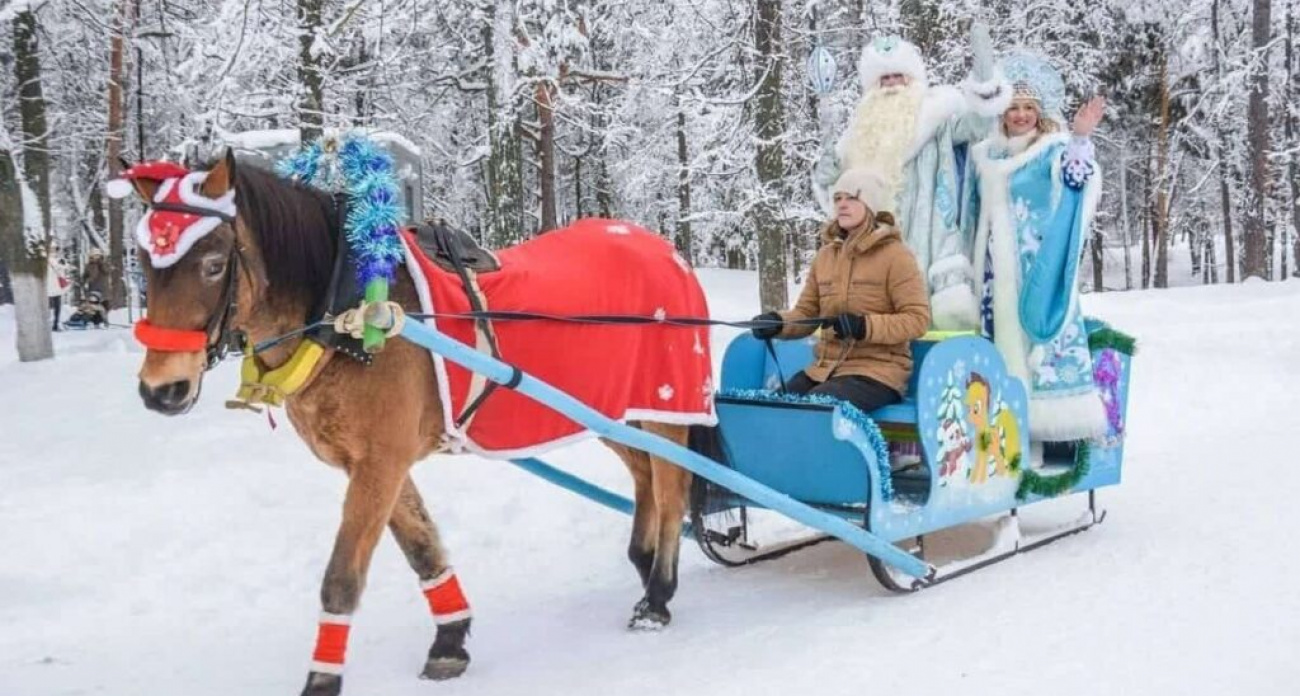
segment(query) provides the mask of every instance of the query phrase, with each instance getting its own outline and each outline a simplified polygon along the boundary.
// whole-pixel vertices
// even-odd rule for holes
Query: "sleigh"
[[[812,341],[782,342],[770,354],[762,343],[745,334],[735,339],[726,350],[717,404],[724,461],[738,473],[857,526],[924,559],[926,535],[995,516],[992,539],[985,550],[937,567],[934,576],[923,581],[905,579],[875,556],[868,556],[874,575],[890,590],[907,591],[948,579],[1089,528],[1105,517],[1096,507],[1095,489],[1119,483],[1123,451],[1123,426],[1131,358],[1114,331],[1094,323],[1093,360],[1099,367],[1103,397],[1113,403],[1107,436],[1096,442],[1051,444],[1038,456],[1030,449],[1026,392],[1022,382],[1009,375],[993,343],[972,335],[913,342],[915,368],[905,401],[865,415],[843,401],[783,395],[780,383],[812,361]],[[742,565],[779,556],[830,538],[823,533],[781,534],[780,525],[769,525],[757,534],[755,521],[766,509],[749,498],[705,480],[697,480],[692,502],[694,534],[706,556],[723,565]],[[1032,536],[1020,533],[1017,510],[1047,498],[1087,492],[1087,508],[1080,517],[1061,527]]]

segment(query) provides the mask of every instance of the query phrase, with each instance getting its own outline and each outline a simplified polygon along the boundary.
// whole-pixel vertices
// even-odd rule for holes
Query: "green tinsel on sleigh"
[[[1120,353],[1132,357],[1136,352],[1136,338],[1107,326],[1093,331],[1089,334],[1089,350],[1094,353],[1107,348],[1113,349]]]
[[[1086,441],[1080,441],[1077,445],[1073,466],[1068,471],[1053,475],[1043,475],[1030,468],[1024,468],[1016,494],[1017,500],[1022,500],[1032,494],[1044,497],[1055,497],[1071,490],[1086,476],[1090,469],[1090,444]]]

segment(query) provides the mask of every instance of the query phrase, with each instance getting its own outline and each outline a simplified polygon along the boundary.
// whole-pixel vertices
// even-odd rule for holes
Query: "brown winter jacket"
[[[795,307],[779,313],[784,320],[834,317],[843,312],[866,315],[867,329],[865,340],[840,341],[829,328],[822,330],[813,361],[806,369],[807,375],[817,383],[836,376],[860,375],[876,380],[904,394],[912,368],[910,341],[926,333],[931,318],[924,278],[914,257],[896,227],[884,225],[870,229],[864,224],[842,237],[839,225],[832,220],[822,231],[823,245],[815,256],[804,288]],[[787,324],[779,334],[779,338],[799,338],[811,334],[816,327]]]

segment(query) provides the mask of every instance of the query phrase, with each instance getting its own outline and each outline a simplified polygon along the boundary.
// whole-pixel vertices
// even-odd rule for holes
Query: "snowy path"
[[[907,693],[926,694],[1293,694],[1300,674],[1300,541],[1288,524],[1300,486],[1291,446],[1300,391],[1294,363],[1300,350],[1300,282],[1087,297],[1087,309],[1139,337],[1124,485],[1101,492],[1110,517],[1095,530],[912,597],[888,595],[873,582],[861,555],[831,543],[763,565],[733,571],[714,566],[686,545],[673,626],[661,635],[630,634],[623,627],[640,588],[624,554],[628,521],[508,466],[467,457],[429,460],[414,472],[440,526],[474,607],[473,664],[465,679],[445,684],[417,680],[433,631],[415,580],[390,538],[381,543],[350,644],[345,694],[397,696],[507,694],[786,694],[816,689],[819,694]],[[261,418],[221,407],[237,376],[234,362],[210,374],[200,406],[185,418],[166,419],[144,411],[135,393],[139,354],[124,330],[59,335],[57,361],[25,366],[14,362],[11,308],[1,308],[0,330],[0,696],[182,694],[188,696],[297,694],[315,633],[318,586],[339,517],[343,478],[313,460],[285,423],[272,433]],[[748,317],[757,303],[752,274],[703,272],[716,316]],[[589,442],[562,452],[553,461],[624,492],[630,484],[613,455]],[[1079,506],[1069,501],[1027,514],[1029,520],[1061,522]]]

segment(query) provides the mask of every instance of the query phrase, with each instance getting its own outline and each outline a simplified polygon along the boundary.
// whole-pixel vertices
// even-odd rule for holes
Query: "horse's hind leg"
[[[440,541],[436,527],[426,509],[418,489],[408,475],[403,485],[389,522],[389,528],[412,568],[419,577],[437,629],[436,635],[421,676],[425,678],[439,680],[460,676],[468,667],[470,660],[465,644],[471,621],[470,611]]]
[[[303,696],[338,696],[342,687],[342,672],[351,617],[358,605],[374,549],[389,519],[405,479],[405,467],[385,466],[380,462],[370,460],[349,468],[351,475],[345,498],[343,516],[321,589],[322,613],[316,647]]]
[[[653,493],[657,517],[657,535],[654,558],[644,597],[636,606],[629,628],[654,630],[666,626],[672,618],[667,606],[676,591],[681,529],[690,491],[691,474],[669,461],[650,454]],[[642,428],[684,446],[687,442],[688,428],[684,426],[653,423],[644,423]]]
[[[645,453],[605,439],[604,443],[617,453],[627,467],[634,481],[635,501],[632,530],[628,548],[628,557],[638,572],[643,588],[648,585],[653,565],[657,540],[657,518],[652,483],[650,457]]]

